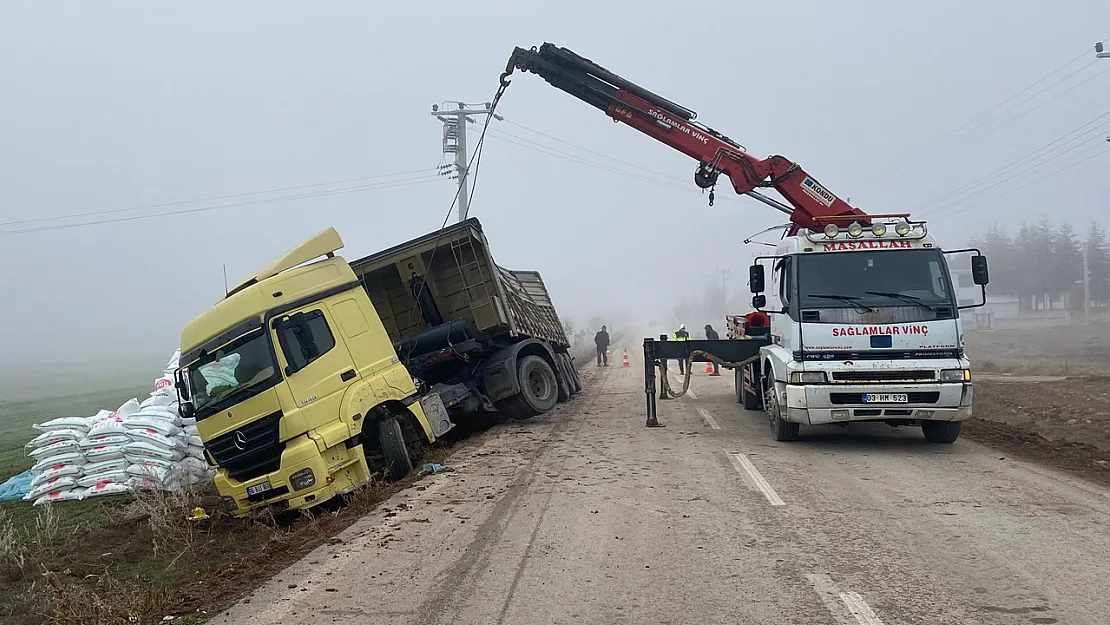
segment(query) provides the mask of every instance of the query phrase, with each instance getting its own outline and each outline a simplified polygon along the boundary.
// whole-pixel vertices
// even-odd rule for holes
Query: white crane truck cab
[[[984,293],[989,279],[986,258],[974,248],[943,252],[929,233],[926,224],[899,216],[894,220],[871,217],[867,226],[854,221],[846,227],[831,222],[818,232],[803,230],[780,241],[773,256],[760,256],[749,270],[754,308],[770,313],[770,344],[761,348],[759,359],[737,375],[737,392],[746,408],[765,407],[775,440],[796,440],[801,425],[837,424],[858,421],[880,421],[895,426],[920,424],[927,441],[949,444],[958,438],[963,421],[972,416],[973,385],[956,298],[945,254],[970,253],[973,277]],[[766,269],[771,271],[770,289],[765,289]]]

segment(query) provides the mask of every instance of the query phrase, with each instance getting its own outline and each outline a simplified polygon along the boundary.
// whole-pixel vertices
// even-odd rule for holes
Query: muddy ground
[[[968,331],[967,350],[976,374],[975,418],[967,424],[966,435],[1019,456],[1047,464],[1105,484],[1110,484],[1110,323],[1101,322],[1035,330],[1011,331]]]

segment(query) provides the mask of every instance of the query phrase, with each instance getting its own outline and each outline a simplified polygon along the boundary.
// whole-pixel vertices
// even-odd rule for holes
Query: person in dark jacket
[[[597,358],[597,367],[608,366],[607,358],[610,339],[606,326],[603,325],[600,331],[595,334],[595,342]]]
[[[709,340],[719,340],[719,334],[714,330],[710,324],[706,324],[705,329],[706,338]],[[710,375],[716,376],[720,376],[718,363],[713,362],[713,373]]]

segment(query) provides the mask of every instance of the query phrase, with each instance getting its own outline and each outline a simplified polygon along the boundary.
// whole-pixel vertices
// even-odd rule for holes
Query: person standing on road
[[[680,341],[689,341],[689,333],[686,329],[685,324],[680,324],[679,329],[672,335],[671,340]],[[685,373],[684,372],[685,359],[679,359],[678,362],[680,375]]]
[[[706,324],[705,329],[706,338],[709,340],[719,340],[719,334],[714,330],[710,324]],[[712,376],[720,376],[718,364],[714,361],[713,364],[713,371]]]
[[[595,334],[595,342],[597,358],[597,367],[608,366],[607,358],[610,339],[606,326],[603,325],[600,331]]]

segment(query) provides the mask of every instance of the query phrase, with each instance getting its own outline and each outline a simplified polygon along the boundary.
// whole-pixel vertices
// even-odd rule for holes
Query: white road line
[[[712,415],[707,411],[703,408],[699,406],[695,408],[710,427],[715,430],[721,430],[721,428]]]
[[[837,620],[846,625],[883,625],[882,621],[877,617],[867,603],[857,592],[840,592],[833,581],[828,576],[820,574],[807,574],[806,577],[830,612]]]
[[[755,487],[762,492],[771,505],[776,506],[784,506],[784,502],[751,462],[746,455],[739,453],[735,453],[729,455],[735,469],[743,474],[748,475]]]
[[[881,621],[862,597],[858,593],[852,592],[843,592],[839,594],[841,600],[860,625],[883,625]]]

